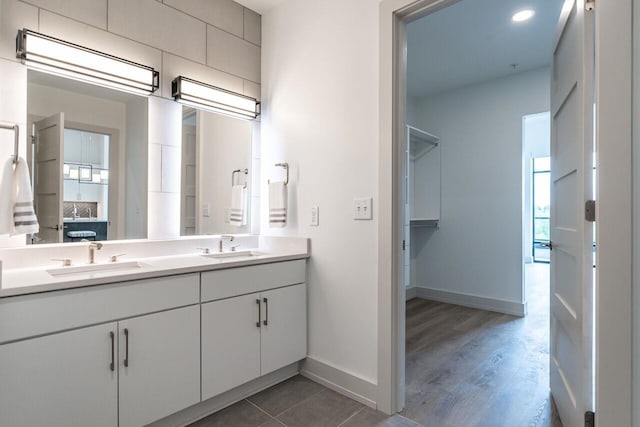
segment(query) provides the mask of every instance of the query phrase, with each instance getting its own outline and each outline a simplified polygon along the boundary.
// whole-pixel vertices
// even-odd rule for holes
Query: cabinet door
[[[200,315],[199,305],[182,308],[134,318],[119,322],[119,350],[120,355],[119,380],[119,427],[142,426],[176,412],[200,401],[200,339],[199,335]]]
[[[202,395],[203,401],[260,376],[260,336],[259,300],[260,294],[256,293],[213,302],[202,305]]]
[[[117,324],[110,323],[8,344],[0,345],[0,425],[8,427],[31,426],[71,427],[92,426],[117,426],[117,359],[111,371],[113,341],[113,358],[117,357]]]
[[[261,294],[263,306],[263,319],[261,341],[261,374],[264,375],[302,359],[307,356],[307,328],[306,283],[263,292]]]

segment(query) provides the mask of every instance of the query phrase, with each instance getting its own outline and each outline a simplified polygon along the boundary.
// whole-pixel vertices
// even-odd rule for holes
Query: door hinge
[[[595,200],[587,200],[585,203],[585,220],[589,222],[595,222],[596,220],[596,204]]]
[[[595,8],[595,0],[587,0],[585,3],[585,11],[593,11]]]
[[[589,411],[585,412],[585,427],[595,427],[595,413],[592,411]]]
[[[403,251],[406,250],[406,240],[403,240],[402,243],[402,249]]]

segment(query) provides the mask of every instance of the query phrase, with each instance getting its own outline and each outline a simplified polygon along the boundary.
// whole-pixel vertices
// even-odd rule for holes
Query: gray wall
[[[549,70],[544,68],[415,100],[408,107],[416,109],[408,114],[412,124],[440,137],[442,178],[441,209],[440,228],[417,228],[411,239],[416,286],[507,301],[519,304],[523,302],[522,281],[523,268],[522,245],[522,166],[523,158],[522,135],[522,119],[523,115],[549,111]]]

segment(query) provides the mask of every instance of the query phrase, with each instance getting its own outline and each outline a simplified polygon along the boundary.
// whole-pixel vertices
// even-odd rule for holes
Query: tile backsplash
[[[77,218],[90,218],[89,209],[91,213],[91,218],[96,218],[98,211],[98,202],[80,201],[63,201],[63,218],[73,218],[73,208],[75,204],[77,211]]]

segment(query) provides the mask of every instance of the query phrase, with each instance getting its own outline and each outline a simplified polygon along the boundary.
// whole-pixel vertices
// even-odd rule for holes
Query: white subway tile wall
[[[0,99],[9,100],[0,106],[0,122],[20,122],[23,128],[27,115],[26,71],[15,56],[15,39],[18,29],[27,28],[153,67],[161,72],[161,88],[149,99],[148,210],[148,238],[175,237],[179,236],[179,219],[180,157],[175,152],[180,145],[179,116],[180,106],[171,102],[171,82],[177,75],[183,75],[260,99],[261,37],[261,19],[260,15],[230,0],[0,0],[0,81]],[[21,140],[21,150],[25,151],[26,141],[24,131]]]

